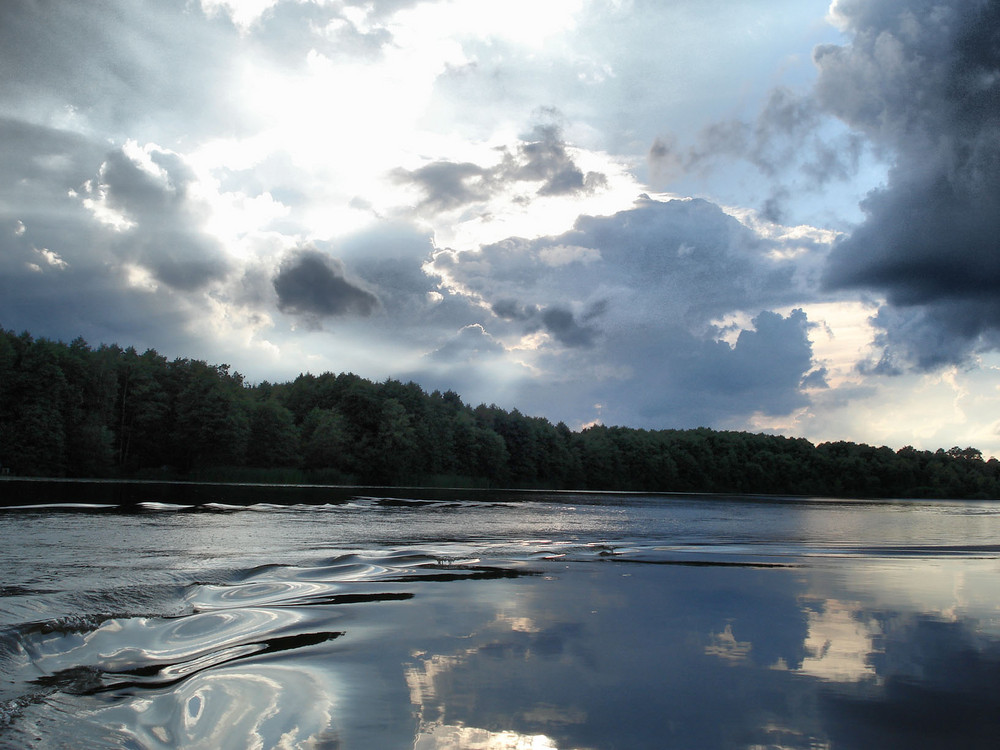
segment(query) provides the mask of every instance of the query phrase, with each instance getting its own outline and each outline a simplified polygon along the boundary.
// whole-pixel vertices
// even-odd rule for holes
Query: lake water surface
[[[0,748],[284,748],[456,750],[665,748],[993,748],[1000,746],[1000,503],[946,501],[841,501],[826,499],[407,490],[254,488],[235,495],[222,487],[38,484],[29,488],[34,507],[11,507],[13,484],[0,487],[0,659]],[[77,498],[83,506],[38,506]]]

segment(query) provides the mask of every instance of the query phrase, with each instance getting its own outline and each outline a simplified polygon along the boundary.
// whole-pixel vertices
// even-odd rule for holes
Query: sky
[[[1000,458],[1000,4],[986,0],[545,0],[99,0],[4,0],[0,13],[0,328],[66,341],[82,336],[92,347],[112,343],[230,365],[251,383],[292,381],[299,373],[350,372],[378,381],[393,377],[580,428],[596,423],[655,429],[707,427],[925,449],[973,446]]]

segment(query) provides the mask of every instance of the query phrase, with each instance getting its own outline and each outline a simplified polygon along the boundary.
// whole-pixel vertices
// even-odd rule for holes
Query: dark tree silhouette
[[[841,497],[921,497],[1000,498],[1000,462],[971,447],[921,451],[909,446],[896,450],[843,441],[814,445],[805,439],[702,428],[650,430],[598,425],[574,432],[565,425],[491,405],[468,406],[455,391],[426,393],[419,385],[392,380],[376,383],[350,373],[303,374],[291,382],[250,385],[228,366],[187,359],[168,360],[156,352],[103,345],[93,350],[79,337],[69,344],[0,329],[0,466],[15,474],[60,477],[226,477],[309,482],[421,484],[526,488],[818,495]]]

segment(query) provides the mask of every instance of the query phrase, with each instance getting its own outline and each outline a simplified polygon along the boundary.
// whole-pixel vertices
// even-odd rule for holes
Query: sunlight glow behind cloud
[[[999,18],[991,4],[939,2],[935,27],[918,2],[778,0],[764,8],[735,2],[646,4],[600,0],[331,2],[324,0],[203,0],[183,6],[153,0],[145,4],[53,8],[43,19],[31,4],[0,11],[0,60],[12,73],[0,88],[0,160],[10,178],[0,189],[0,272],[6,291],[0,324],[69,340],[83,332],[92,339],[235,363],[255,380],[288,378],[308,369],[347,370],[378,379],[399,376],[582,427],[601,403],[603,418],[640,427],[721,426],[932,448],[974,444],[1000,456],[996,411],[1000,315],[988,292],[1000,272],[993,256],[998,183],[987,168],[997,143],[991,96],[1000,84],[1000,65],[978,40]],[[283,263],[307,247],[327,272],[324,285],[275,288]]]

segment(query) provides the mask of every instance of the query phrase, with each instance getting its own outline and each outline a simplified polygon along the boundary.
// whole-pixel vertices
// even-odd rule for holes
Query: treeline
[[[709,430],[651,430],[597,426],[574,432],[565,425],[484,404],[471,408],[454,391],[426,393],[419,385],[392,380],[376,383],[352,374],[299,375],[293,382],[249,384],[228,366],[187,359],[169,360],[155,351],[103,345],[95,349],[79,338],[67,344],[0,329],[0,468],[22,476],[223,479],[348,484],[399,484],[571,489],[825,495],[847,497],[1000,497],[1000,463],[972,448],[930,452],[907,447],[898,451],[849,442],[821,443],[769,435]]]

